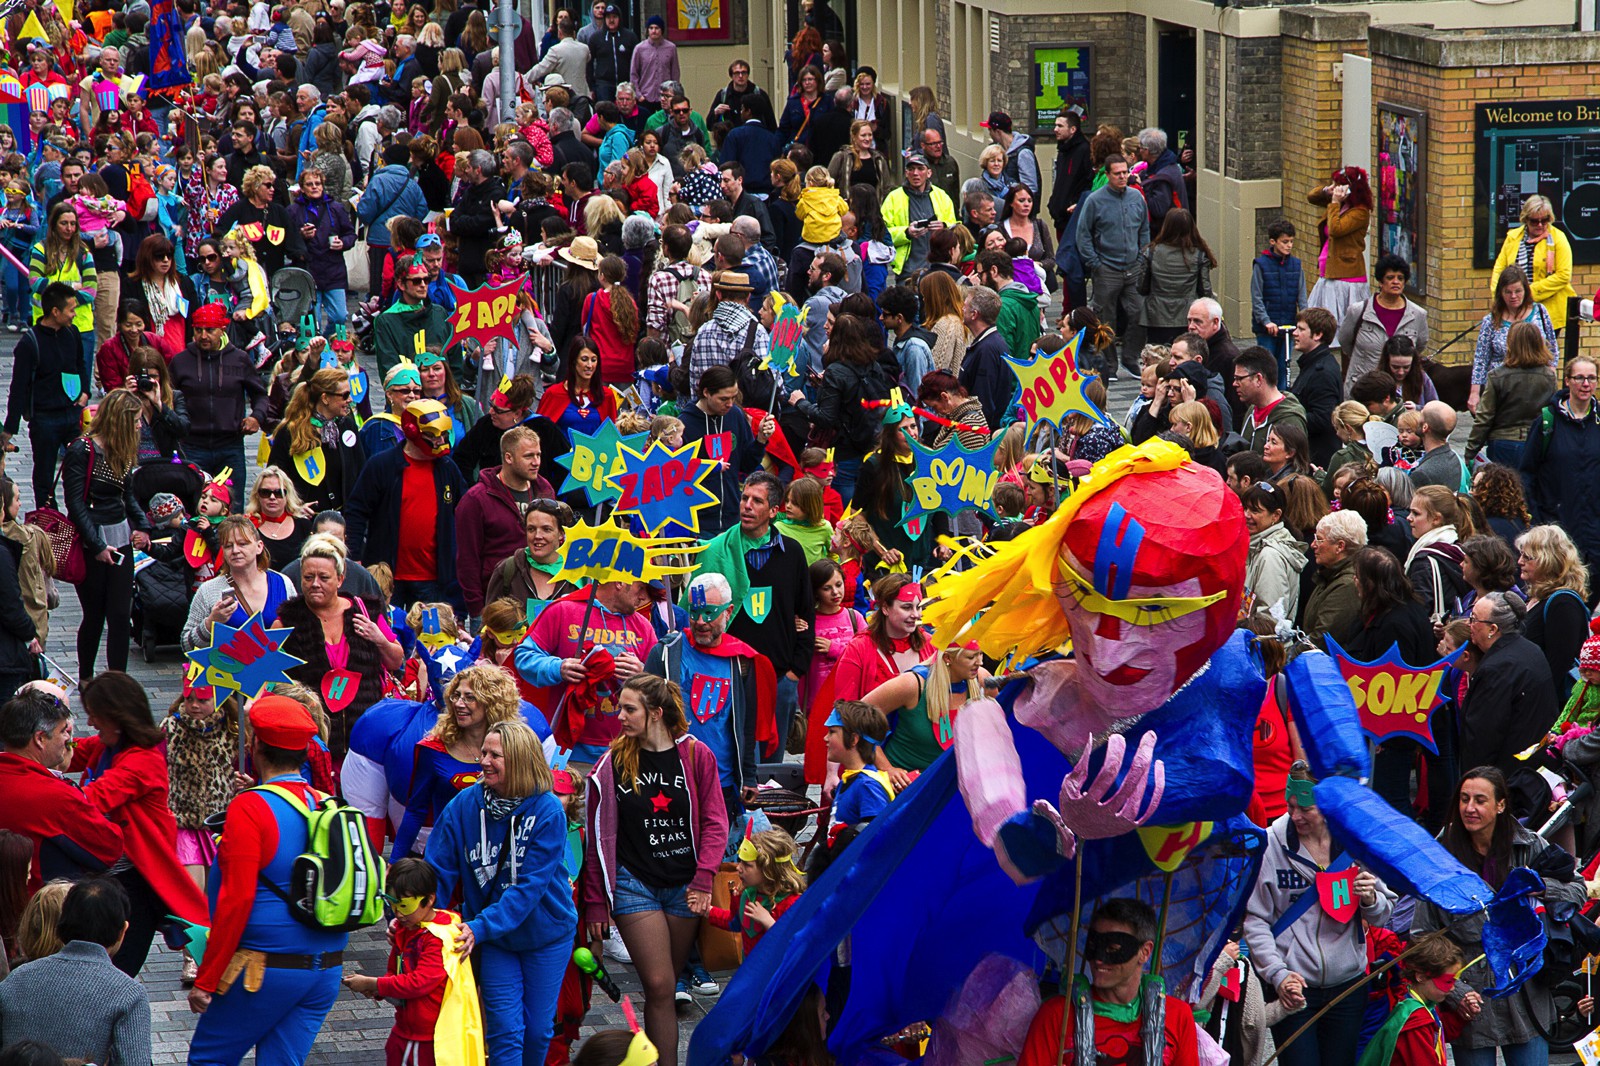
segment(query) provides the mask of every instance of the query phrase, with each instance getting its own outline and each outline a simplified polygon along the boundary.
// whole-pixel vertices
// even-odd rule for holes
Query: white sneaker
[[[603,955],[615,961],[631,965],[632,961],[631,956],[619,935],[613,934],[604,942]]]

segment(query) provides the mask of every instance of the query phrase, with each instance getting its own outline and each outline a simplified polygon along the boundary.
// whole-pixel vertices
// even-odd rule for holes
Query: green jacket
[[[1306,600],[1299,627],[1317,647],[1325,649],[1325,637],[1331,632],[1342,631],[1351,623],[1360,619],[1362,610],[1360,597],[1355,580],[1353,552],[1344,561],[1331,567],[1319,568],[1312,588]]]
[[[884,199],[881,206],[881,213],[895,248],[893,270],[897,274],[901,271],[909,253],[911,240],[907,232],[909,221],[909,197],[903,185],[891,191]],[[952,200],[943,189],[930,185],[929,192],[936,218],[948,227],[954,226],[957,221]]]
[[[1041,335],[1041,316],[1037,296],[1019,283],[1013,282],[1000,289],[1000,308],[996,329],[1006,339],[1009,353],[1013,359],[1022,360],[1028,358],[1033,342]]]
[[[1357,441],[1346,444],[1333,454],[1328,463],[1322,485],[1325,495],[1332,500],[1335,475],[1342,466],[1352,463],[1369,463],[1374,462],[1371,452],[1364,443]]]
[[[1262,424],[1256,425],[1253,420],[1253,412],[1247,412],[1241,432],[1251,450],[1259,454],[1263,451],[1269,429],[1280,422],[1293,422],[1304,433],[1307,429],[1306,412],[1299,399],[1291,393],[1284,393],[1281,401],[1273,407]]]
[[[460,345],[449,346],[454,331],[445,310],[435,303],[417,307],[403,307],[397,302],[373,318],[374,350],[379,369],[378,378],[380,383],[390,370],[404,359],[415,362],[417,358],[416,334],[423,330],[425,339],[424,350],[443,354],[458,384],[470,387],[476,383],[476,374],[470,379],[465,378],[465,365]]]

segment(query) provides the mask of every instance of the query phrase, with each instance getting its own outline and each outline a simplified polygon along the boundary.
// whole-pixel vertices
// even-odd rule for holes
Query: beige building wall
[[[1134,133],[1154,114],[1158,33],[1169,26],[1193,29],[1199,54],[1196,78],[1197,213],[1203,231],[1223,264],[1213,280],[1234,331],[1247,335],[1250,265],[1269,219],[1285,212],[1301,224],[1305,191],[1282,186],[1295,135],[1281,102],[1250,78],[1268,63],[1277,66],[1283,8],[1274,7],[1218,7],[1206,0],[1099,0],[1065,13],[1059,0],[857,0],[856,61],[878,69],[881,87],[898,99],[917,84],[934,85],[945,109],[949,142],[966,178],[974,172],[977,154],[989,139],[979,124],[996,103],[1019,115],[1028,94],[1027,41],[1088,39],[1096,44],[1091,89],[1095,102],[1090,122],[1113,121]],[[1571,24],[1574,9],[1570,0],[1515,0],[1495,4],[1470,0],[1390,0],[1386,2],[1333,5],[1335,12],[1365,14],[1373,24],[1429,24],[1441,30]],[[761,27],[764,47],[751,49],[762,85],[784,84],[783,73],[773,70],[784,53],[782,0],[751,0],[751,25]],[[1265,117],[1283,131],[1275,147],[1276,165],[1266,166],[1252,136]],[[703,81],[707,95],[721,85],[722,69],[738,50],[696,49],[696,53],[719,56],[714,75]],[[1047,137],[1037,150],[1047,199],[1055,152]],[[1339,148],[1337,125],[1327,146],[1314,149],[1318,157]],[[1292,76],[1286,63],[1281,78]]]

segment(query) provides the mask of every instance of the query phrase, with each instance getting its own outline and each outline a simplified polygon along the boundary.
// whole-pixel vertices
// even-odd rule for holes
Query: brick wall
[[[1424,110],[1428,117],[1423,199],[1425,214],[1423,270],[1427,283],[1425,303],[1435,344],[1442,343],[1480,319],[1489,305],[1490,271],[1473,267],[1474,230],[1475,122],[1477,104],[1585,98],[1600,81],[1600,47],[1580,34],[1521,34],[1491,38],[1460,35],[1445,37],[1417,27],[1373,29],[1373,104],[1394,103]],[[1574,268],[1573,285],[1581,296],[1592,295],[1600,283],[1600,265]],[[1440,356],[1446,362],[1466,362],[1472,352],[1470,335]],[[1585,350],[1596,350],[1592,326]]]
[[[1280,175],[1284,123],[1283,42],[1281,38],[1230,38],[1226,39],[1227,62],[1226,66],[1228,112],[1225,169],[1226,176],[1240,180],[1272,179]],[[1208,79],[1207,115],[1217,115],[1220,108],[1213,108]],[[1208,34],[1208,65],[1210,61],[1209,44],[1217,35]]]
[[[1281,160],[1283,213],[1296,227],[1301,258],[1307,263],[1308,285],[1313,279],[1318,251],[1316,233],[1322,212],[1305,201],[1309,191],[1326,183],[1329,174],[1343,164],[1339,157],[1342,138],[1342,91],[1333,71],[1345,52],[1367,54],[1367,15],[1314,7],[1284,8],[1280,16],[1281,54]]]
[[[1222,114],[1222,79],[1217,75],[1222,68],[1221,51],[1221,35],[1214,31],[1206,31],[1204,35],[1204,112],[1203,116],[1205,169],[1219,173],[1224,167],[1224,156],[1217,117]]]
[[[1131,135],[1146,124],[1145,49],[1145,21],[1141,16],[1116,13],[1001,17],[1001,51],[995,58],[991,77],[994,106],[1008,111],[1020,122],[1031,106],[1026,94],[1030,86],[1031,49],[1037,45],[1082,41],[1092,45],[1091,102],[1088,130],[1101,123],[1115,124]]]

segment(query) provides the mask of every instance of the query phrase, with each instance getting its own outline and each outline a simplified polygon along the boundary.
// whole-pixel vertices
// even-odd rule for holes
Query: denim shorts
[[[613,918],[639,913],[655,911],[664,912],[668,917],[689,918],[696,917],[687,904],[687,886],[656,889],[646,885],[624,867],[619,866],[611,908],[611,914]]]

